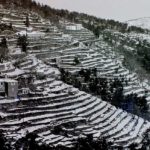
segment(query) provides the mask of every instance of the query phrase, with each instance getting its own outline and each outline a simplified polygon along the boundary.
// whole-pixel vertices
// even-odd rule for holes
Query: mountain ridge
[[[143,18],[132,19],[125,22],[129,24],[129,26],[133,25],[139,27],[147,29],[150,29],[150,17],[141,17]]]

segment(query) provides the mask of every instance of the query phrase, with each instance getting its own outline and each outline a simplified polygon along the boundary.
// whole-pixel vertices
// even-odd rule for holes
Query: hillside
[[[127,21],[126,23],[130,25],[128,26],[135,26],[140,27],[146,29],[150,29],[150,17],[146,17],[144,18],[140,18]]]
[[[84,27],[81,23],[75,23],[60,17],[57,20],[43,17],[41,13],[34,12],[21,7],[13,8],[9,9],[2,6],[0,7],[1,25],[0,37],[1,39],[1,47],[9,50],[6,55],[1,61],[0,65],[1,77],[1,82],[14,82],[18,82],[18,91],[17,96],[13,98],[1,95],[0,102],[0,127],[4,132],[6,138],[14,147],[16,142],[21,140],[28,133],[35,133],[39,136],[35,139],[39,145],[43,144],[55,147],[60,145],[72,149],[80,136],[85,136],[92,135],[94,139],[105,138],[108,142],[112,142],[112,148],[123,147],[123,150],[133,144],[137,144],[137,148],[144,146],[143,141],[145,135],[150,129],[149,115],[150,95],[148,77],[143,76],[143,78],[134,70],[125,65],[127,57],[124,52],[136,53],[136,46],[138,41],[143,42],[143,36],[146,40],[150,37],[148,33],[129,32],[124,33],[114,30],[115,26],[106,30],[100,32],[99,38],[96,38],[93,32]],[[124,107],[123,103],[130,104],[131,101],[134,107]],[[120,51],[124,45],[124,51]],[[134,29],[139,31],[139,27]]]

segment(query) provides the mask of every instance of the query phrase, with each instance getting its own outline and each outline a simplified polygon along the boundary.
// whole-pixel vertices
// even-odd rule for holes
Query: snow
[[[21,35],[26,35],[30,38],[44,37],[45,35],[45,33],[38,31],[32,31],[28,32],[24,30],[22,31],[21,31],[15,34],[19,35],[23,36]]]
[[[21,75],[25,73],[23,70],[16,68],[15,71],[8,73],[4,73],[8,76],[11,77],[15,77]]]
[[[7,114],[6,113],[0,112],[0,117],[3,118],[7,116]]]
[[[127,21],[128,25],[131,26],[135,26],[140,27],[146,29],[150,29],[150,17],[144,17],[146,18],[141,18]]]
[[[3,82],[8,82],[13,83],[11,82],[15,83],[13,82],[17,83],[18,81],[12,79],[7,78],[1,79],[0,80],[1,84]]]
[[[63,145],[69,145],[72,143],[71,138],[66,138],[62,136],[53,135],[50,131],[51,121],[55,125],[60,125],[64,123],[69,123],[69,122],[85,120],[85,124],[77,124],[76,130],[77,129],[81,130],[84,134],[92,133],[96,136],[103,135],[110,135],[110,139],[117,138],[119,144],[121,141],[129,143],[130,142],[124,140],[131,139],[134,143],[134,140],[140,143],[141,137],[136,135],[141,135],[146,132],[146,129],[150,128],[150,124],[139,118],[113,106],[106,102],[104,102],[100,99],[84,92],[82,92],[77,89],[58,80],[60,74],[59,70],[48,65],[51,59],[56,58],[62,61],[61,66],[73,72],[77,71],[81,68],[88,68],[97,67],[99,72],[106,78],[114,78],[123,75],[126,79],[131,78],[132,83],[124,88],[125,93],[132,92],[136,92],[140,97],[144,92],[145,88],[150,89],[145,80],[143,84],[138,81],[136,74],[132,74],[127,69],[122,66],[122,61],[123,57],[118,57],[106,43],[100,40],[96,41],[98,46],[91,46],[91,48],[85,46],[83,42],[79,42],[81,39],[89,43],[94,41],[88,39],[91,33],[84,29],[79,32],[74,33],[76,36],[63,34],[62,31],[57,30],[57,33],[44,33],[41,28],[48,27],[50,26],[45,24],[44,19],[40,22],[35,23],[31,20],[31,28],[26,28],[20,18],[15,21],[14,19],[14,24],[20,32],[15,34],[28,35],[30,41],[31,40],[29,48],[34,55],[27,55],[20,64],[20,69],[14,67],[11,61],[6,67],[4,71],[8,71],[7,75],[13,77],[22,74],[30,73],[31,68],[37,74],[44,74],[47,78],[44,80],[40,80],[34,79],[34,84],[37,90],[41,90],[42,96],[27,97],[18,99],[1,99],[0,104],[9,106],[7,114],[3,112],[0,113],[1,117],[7,120],[0,123],[3,129],[18,132],[14,134],[10,134],[10,137],[14,137],[19,138],[25,135],[27,130],[30,132],[38,130],[40,134],[40,142],[60,144]],[[76,54],[80,57],[82,65],[76,66],[71,65]],[[55,55],[47,56],[48,59],[39,60],[35,55],[42,54],[48,55],[47,54],[51,53]],[[14,54],[20,54],[21,51],[13,46],[9,46]],[[80,47],[74,47],[69,39],[69,38],[78,43]],[[65,47],[59,47],[64,45],[67,40],[71,43]],[[17,40],[12,38],[8,41],[14,44]],[[49,46],[56,43],[59,42],[59,46]],[[124,47],[132,51],[134,50],[130,47]],[[18,101],[22,102],[21,105],[17,105]],[[8,21],[10,20],[4,17],[4,21]],[[28,123],[23,127],[22,128],[23,123]],[[115,74],[115,69],[119,70]],[[59,91],[59,95],[54,93]],[[133,34],[129,36],[138,36]],[[131,84],[133,83],[137,84],[134,86]],[[25,115],[21,118],[19,115]],[[52,40],[52,44],[48,42]],[[43,63],[47,61],[47,65]],[[46,46],[49,48],[42,48]],[[71,131],[73,128],[67,130]],[[21,17],[25,20],[24,16]],[[134,136],[130,135],[131,132]],[[13,51],[14,48],[17,51]]]

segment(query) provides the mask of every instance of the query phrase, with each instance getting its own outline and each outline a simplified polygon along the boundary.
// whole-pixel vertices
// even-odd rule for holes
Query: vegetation
[[[77,57],[75,57],[74,60],[74,64],[76,65],[80,64],[79,58]]]
[[[149,67],[150,59],[150,53],[149,48],[150,50],[150,44],[147,40],[143,39],[139,39],[138,37],[133,38],[126,34],[127,36],[124,35],[118,32],[119,33],[114,33],[110,31],[106,31],[101,34],[102,35],[105,42],[106,42],[119,53],[123,53],[124,56],[126,56],[126,52],[127,53],[132,56],[133,56],[133,60],[134,58],[136,62],[135,62],[136,64],[140,63],[140,66],[145,69],[145,70],[149,72],[150,70],[150,65]],[[131,48],[135,51],[132,51],[128,50],[128,48]],[[127,56],[126,61],[130,61]],[[130,65],[134,65],[132,64],[128,64],[128,66]],[[138,69],[137,66],[136,69]],[[126,46],[127,48],[125,48]]]
[[[27,14],[25,23],[26,27],[29,27],[30,24],[29,17]]]
[[[45,144],[39,145],[36,139],[38,136],[37,134],[33,133],[27,133],[25,137],[20,138],[14,145],[11,145],[10,141],[7,139],[6,138],[1,129],[0,136],[0,146],[1,150],[21,150],[19,149],[28,150],[88,150],[86,149],[91,150],[115,150],[113,149],[119,150],[123,150],[123,147],[119,146],[113,146],[111,142],[106,142],[108,141],[104,138],[99,138],[98,140],[94,140],[92,134],[87,135],[83,135],[77,139],[75,140],[74,145],[72,148],[68,148],[60,145],[56,146],[52,145],[47,145]],[[142,143],[143,143],[141,148],[138,149],[140,150],[146,150],[150,148],[149,145],[150,147],[149,131],[146,131],[148,132],[144,135],[144,139]],[[135,150],[138,144],[134,143],[130,145],[129,144],[128,149],[131,150]]]
[[[41,5],[41,4],[31,0],[1,0],[0,3],[1,5],[2,3],[5,7],[9,7],[13,6],[9,4],[13,4],[15,8],[16,6],[21,7],[25,9],[30,10],[37,12],[42,16],[51,20],[52,22],[57,23],[59,19],[60,18],[64,18],[64,19],[79,23],[83,24],[85,27],[92,31],[93,31],[96,36],[99,36],[100,31],[104,30],[105,29],[110,29],[117,30],[121,32],[130,32],[134,31],[142,33],[147,32],[149,31],[141,28],[133,26],[129,27],[128,26],[126,23],[122,23],[117,21],[98,18],[94,16],[89,15],[82,13],[74,12],[70,12],[67,10],[60,10],[52,8],[49,6],[45,5]]]
[[[7,41],[5,37],[4,36],[1,40],[0,45],[0,63],[3,63],[3,60],[6,60],[8,57],[8,50]]]
[[[17,45],[20,46],[20,47],[22,51],[23,52],[27,53],[27,47],[29,43],[28,42],[27,36],[25,35],[19,35],[17,42]]]
[[[7,43],[7,41],[5,37],[4,36],[1,40],[0,46],[4,48],[8,48]]]
[[[10,142],[11,141],[8,141],[3,133],[3,130],[0,130],[0,149],[3,150],[12,150],[12,148]]]
[[[27,133],[26,136],[18,140],[15,144],[16,145],[11,145],[8,141],[3,134],[3,132],[1,132],[0,135],[0,146],[2,150],[21,150],[19,149],[28,150],[88,150],[86,149],[91,150],[109,150],[112,144],[107,142],[104,138],[100,139],[95,141],[93,138],[92,134],[85,136],[81,138],[80,137],[76,140],[74,147],[70,148],[65,147],[60,145],[56,146],[50,145],[46,145],[44,144],[40,145],[36,142],[37,134],[33,133]]]
[[[71,73],[67,72],[63,69],[61,69],[61,79],[68,84],[71,84],[75,86],[75,87],[87,92],[101,97],[103,101],[104,100],[107,101],[114,105],[123,109],[131,113],[133,113],[145,117],[144,115],[147,113],[148,109],[148,107],[147,102],[145,97],[139,97],[135,94],[130,94],[126,96],[124,96],[123,91],[123,85],[126,84],[127,86],[129,81],[124,79],[123,77],[119,79],[120,78],[109,79],[105,78],[97,77],[97,71],[95,68],[91,70],[89,69],[81,69],[77,75],[72,75]]]
[[[150,50],[149,52],[150,48],[150,43],[148,43],[148,42],[144,40],[143,42],[139,41],[139,44],[137,46],[137,51],[138,59],[142,64],[145,69],[149,71],[150,71],[150,64],[149,66],[150,62]]]
[[[0,31],[9,30],[13,30],[12,24],[10,23],[9,25],[2,23],[0,23]]]
[[[123,90],[123,85],[128,83],[129,81],[123,78],[118,78],[107,80],[109,79],[97,77],[97,69],[95,68],[91,70],[89,69],[82,69],[78,74],[74,76],[62,69],[61,72],[61,77],[63,81],[69,84],[73,84],[76,87],[87,92],[91,93],[95,95],[101,96],[102,99],[109,102],[114,105],[123,109],[129,112],[132,112],[136,114],[142,114],[147,113],[148,107],[145,97],[137,97],[137,95],[133,94],[128,95],[124,97]],[[48,6],[44,5],[40,5],[40,4],[30,0],[24,0],[26,1],[21,0],[15,1],[17,0],[1,0],[0,3],[4,4],[6,7],[10,7],[10,3],[14,4],[14,6],[22,7],[22,8],[31,10],[39,13],[44,17],[49,19],[55,23],[57,23],[60,17],[62,20],[62,18],[80,23],[85,27],[92,31],[98,39],[100,34],[103,34],[104,40],[111,44],[118,39],[111,35],[109,32],[105,33],[107,29],[117,30],[123,33],[126,32],[130,32],[134,31],[140,33],[145,33],[149,31],[133,26],[129,28],[126,24],[111,20],[100,19],[93,16],[88,15],[75,12],[69,12],[66,10],[59,10],[53,9]],[[22,138],[16,142],[15,147],[16,150],[22,149],[35,150],[61,149],[62,150],[68,148],[61,146],[56,146],[58,147],[43,145],[38,145],[36,141],[37,135],[33,133],[29,133],[23,138]],[[94,140],[92,135],[89,135],[83,138],[78,138],[75,145],[74,149],[82,150],[87,149],[92,150],[111,149],[111,143],[109,143],[104,139],[100,139],[97,141]],[[137,46],[137,54],[138,58],[142,63],[146,70],[150,70],[149,64],[150,62],[150,56],[149,52],[150,44],[143,40],[144,44],[139,42]],[[1,40],[0,47],[0,62],[2,62],[6,57],[8,49],[7,42],[5,37]],[[26,35],[19,35],[17,45],[21,47],[22,51],[26,53],[27,52],[28,40]],[[7,140],[2,132],[0,132],[0,147],[4,150],[11,150],[12,148],[10,144]],[[1,23],[0,27],[2,31],[8,29],[12,29],[12,24],[9,26]],[[147,134],[144,141],[145,144],[142,148],[147,148],[145,145],[149,145],[149,138]],[[30,25],[29,17],[27,15],[25,23],[26,27],[29,27]],[[80,62],[78,57],[75,57],[74,60],[75,65],[78,65]],[[129,41],[131,42],[126,41],[129,45],[135,46],[134,41]],[[138,145],[133,144],[128,147],[132,150]],[[55,130],[59,133],[63,130],[60,127]],[[38,78],[43,80],[44,76]],[[123,149],[121,146],[117,149]],[[124,41],[120,41],[122,44]]]

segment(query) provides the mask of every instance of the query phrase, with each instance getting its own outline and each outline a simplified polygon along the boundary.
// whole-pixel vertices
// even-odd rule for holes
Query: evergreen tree
[[[77,143],[75,147],[75,150],[109,150],[111,147],[112,143],[107,142],[106,139],[102,138],[103,139],[95,140],[93,139],[93,135],[91,134],[88,135],[84,138],[78,138]]]
[[[3,60],[8,58],[8,50],[7,41],[5,37],[4,36],[1,40],[0,45],[0,63],[3,63]]]
[[[27,14],[25,23],[26,27],[29,27],[30,25],[29,16]]]
[[[0,46],[4,48],[8,48],[7,43],[7,41],[5,37],[3,37],[1,41]]]
[[[12,148],[10,142],[8,141],[3,133],[3,130],[0,130],[0,149],[3,150],[12,150]]]
[[[74,60],[75,65],[81,64],[80,63],[79,58],[77,57],[75,57]]]
[[[99,38],[100,32],[100,31],[99,27],[96,27],[93,32],[96,38]]]
[[[10,23],[9,26],[10,30],[14,29],[13,28],[12,23]]]
[[[21,47],[22,52],[26,52],[25,53],[27,52],[27,47],[29,43],[28,42],[27,36],[25,35],[21,35],[23,36],[19,35],[17,43],[17,45]]]

